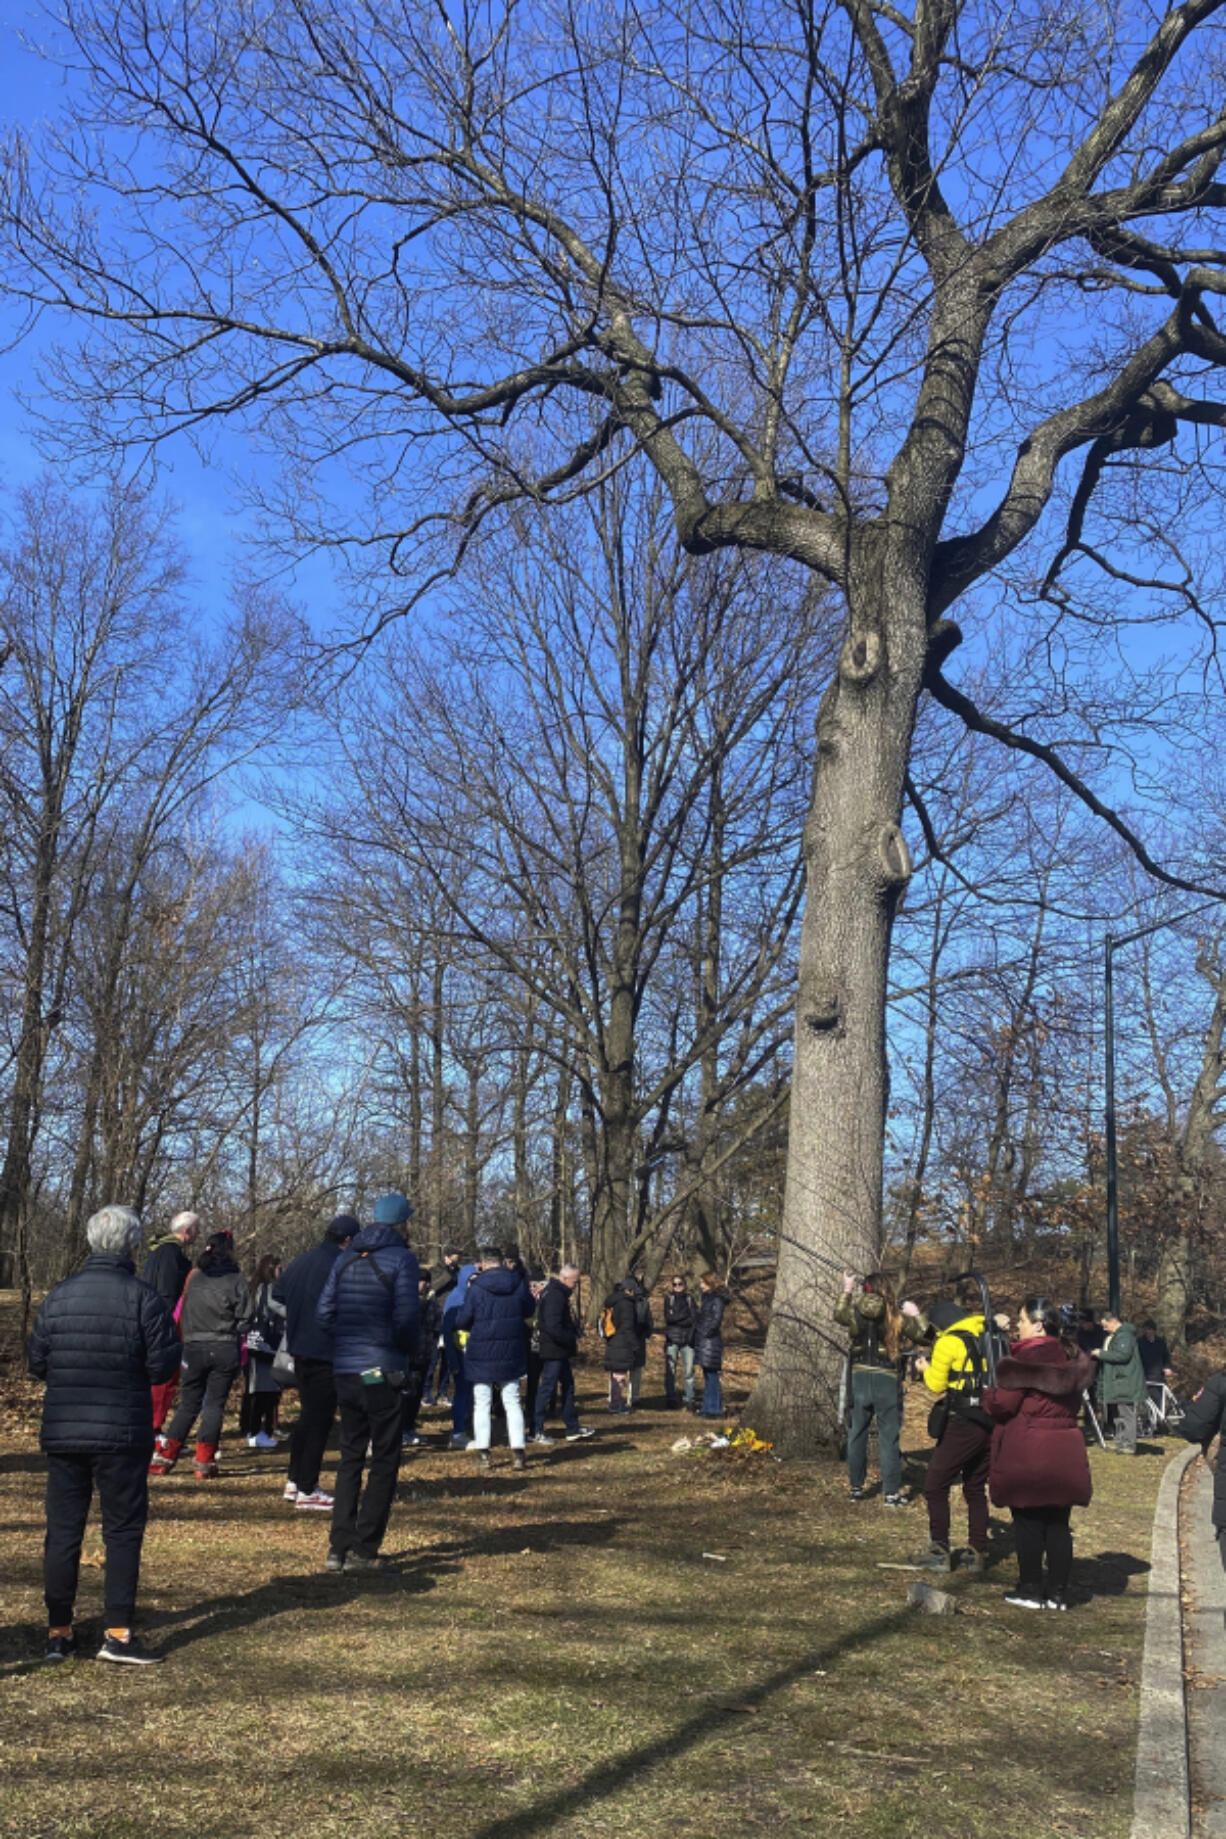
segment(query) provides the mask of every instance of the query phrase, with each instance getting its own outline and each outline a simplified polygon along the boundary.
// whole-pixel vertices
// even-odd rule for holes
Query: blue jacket
[[[151,1386],[167,1382],[178,1370],[183,1353],[170,1308],[152,1287],[136,1277],[133,1262],[116,1254],[93,1253],[80,1271],[53,1287],[42,1305],[30,1340],[28,1358],[31,1371],[47,1383],[40,1440],[43,1450],[86,1452],[141,1449],[153,1452]]]
[[[376,1367],[398,1372],[407,1371],[415,1350],[419,1313],[419,1269],[417,1260],[395,1227],[379,1225],[365,1227],[333,1263],[317,1307],[316,1322],[332,1335],[332,1362],[334,1373],[351,1375]],[[297,1352],[291,1337],[290,1353]]]
[[[465,1353],[465,1376],[470,1383],[498,1385],[523,1377],[527,1370],[528,1335],[526,1326],[536,1307],[529,1286],[519,1273],[500,1266],[477,1274],[470,1283],[454,1320],[455,1328],[470,1330]]]
[[[327,1237],[320,1243],[295,1257],[276,1281],[272,1290],[273,1301],[282,1304],[286,1311],[286,1334],[290,1352],[296,1358],[332,1362],[333,1342],[331,1331],[318,1320],[316,1312],[328,1278],[343,1248],[334,1240]]]
[[[461,1351],[454,1348],[454,1334],[457,1314],[466,1296],[470,1280],[476,1275],[479,1266],[474,1262],[469,1262],[461,1266],[455,1285],[448,1293],[443,1304],[442,1323],[442,1333],[445,1345],[455,1353]]]

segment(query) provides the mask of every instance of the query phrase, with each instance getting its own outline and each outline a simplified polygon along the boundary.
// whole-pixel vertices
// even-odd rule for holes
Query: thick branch
[[[984,714],[969,697],[949,684],[939,670],[925,673],[925,686],[937,702],[961,719],[968,729],[999,741],[1013,750],[1025,753],[1045,764],[1066,787],[1096,816],[1106,823],[1121,838],[1145,871],[1155,879],[1180,890],[1226,901],[1226,890],[1173,874],[1154,860],[1137,834],[1118,813],[1100,799],[1077,773],[1069,767],[1056,750]]]

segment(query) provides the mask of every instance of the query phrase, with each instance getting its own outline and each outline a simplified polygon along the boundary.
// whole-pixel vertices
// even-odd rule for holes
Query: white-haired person
[[[192,1211],[181,1211],[172,1218],[168,1229],[151,1247],[141,1272],[142,1279],[156,1290],[173,1313],[177,1308],[193,1266],[187,1252],[198,1240],[201,1228],[200,1215]],[[165,1384],[153,1388],[152,1399],[154,1433],[160,1432],[170,1412],[179,1384],[179,1367]]]
[[[98,1493],[106,1558],[104,1635],[97,1658],[127,1664],[154,1664],[164,1657],[145,1649],[132,1628],[148,1502],[147,1468],[153,1448],[151,1387],[162,1384],[178,1366],[182,1354],[171,1311],[162,1297],[136,1275],[134,1260],[143,1240],[139,1216],[127,1207],[110,1204],[91,1216],[85,1233],[91,1253],[81,1270],[56,1285],[47,1295],[36,1321],[27,1352],[31,1371],[46,1383],[40,1441],[47,1460],[44,1585],[49,1627],[45,1659],[60,1662],[78,1653],[73,1621],[83,1535],[94,1490]]]

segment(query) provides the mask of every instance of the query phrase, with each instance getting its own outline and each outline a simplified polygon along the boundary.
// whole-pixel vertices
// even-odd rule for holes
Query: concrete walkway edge
[[[1154,1518],[1142,1668],[1132,1836],[1136,1839],[1188,1839],[1190,1828],[1190,1801],[1180,1580],[1179,1503],[1181,1481],[1190,1462],[1199,1454],[1199,1446],[1192,1444],[1168,1462],[1162,1478]]]

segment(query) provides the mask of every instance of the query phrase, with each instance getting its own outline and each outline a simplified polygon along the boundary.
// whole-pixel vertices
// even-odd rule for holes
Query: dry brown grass
[[[81,1661],[52,1670],[31,1659],[41,1651],[41,1467],[27,1405],[17,1397],[0,1432],[0,1832],[26,1839],[143,1839],[149,1834],[207,1839],[392,1839],[613,1839],[742,1839],[747,1829],[899,1839],[1033,1839],[1036,1832],[1107,1839],[1128,1831],[1145,1580],[1158,1452],[1127,1462],[1094,1452],[1096,1503],[1076,1523],[1082,1601],[1069,1616],[1024,1616],[1001,1601],[1014,1569],[1005,1555],[984,1584],[954,1577],[961,1615],[925,1618],[905,1609],[907,1573],[881,1569],[924,1539],[923,1507],[891,1515],[875,1499],[853,1508],[835,1466],[669,1453],[688,1420],[650,1409],[627,1421],[602,1416],[592,1368],[580,1387],[597,1439],[532,1455],[527,1476],[470,1474],[466,1457],[432,1450],[407,1459],[388,1541],[396,1571],[369,1583],[323,1574],[327,1517],[296,1514],[279,1499],[283,1462],[228,1450],[223,1480],[208,1486],[178,1474],[157,1486],[142,1578],[141,1631],[169,1655],[165,1668],[133,1673]],[[84,1570],[78,1623],[96,1635],[101,1606],[99,1569]],[[917,1417],[905,1442],[920,1456],[925,1446]],[[753,1362],[748,1350],[731,1363],[743,1383]]]

